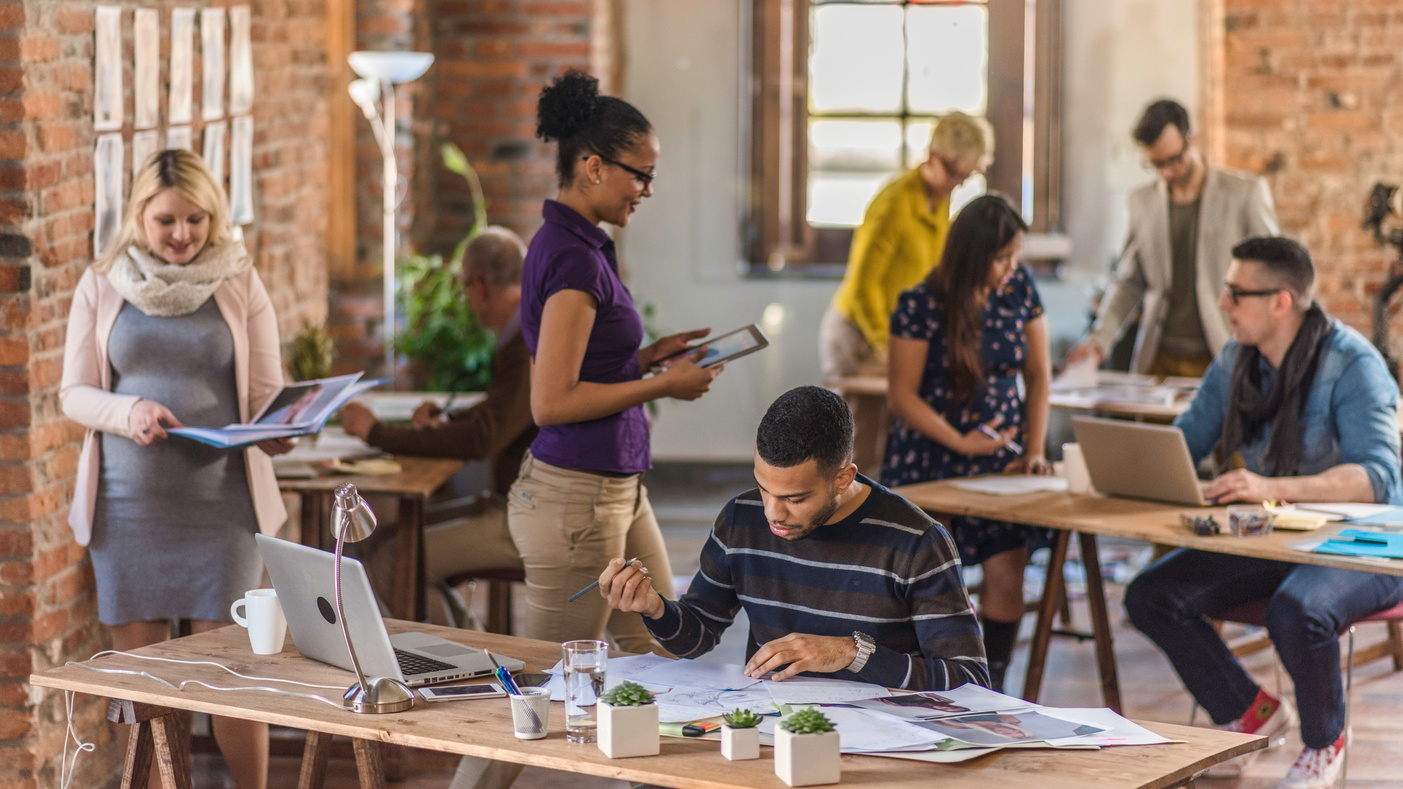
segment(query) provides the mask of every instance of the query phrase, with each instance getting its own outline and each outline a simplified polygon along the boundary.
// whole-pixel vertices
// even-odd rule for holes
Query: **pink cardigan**
[[[100,471],[98,431],[127,436],[131,411],[139,397],[111,393],[108,340],[124,300],[105,278],[88,268],[77,285],[69,315],[60,400],[65,415],[87,428],[78,464],[74,497],[68,521],[80,546],[89,544]],[[276,317],[266,291],[253,268],[222,283],[213,296],[232,333],[240,420],[246,422],[276,394],[283,382]],[[287,517],[269,456],[254,446],[245,451],[249,486],[260,531],[273,535]]]

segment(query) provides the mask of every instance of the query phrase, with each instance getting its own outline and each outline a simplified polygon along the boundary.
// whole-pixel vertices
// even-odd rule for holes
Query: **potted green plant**
[[[739,708],[722,714],[723,720],[721,739],[721,752],[727,760],[750,760],[759,758],[759,733],[758,726],[763,718],[759,714],[749,709]]]
[[[774,748],[775,772],[789,787],[837,784],[841,777],[839,735],[830,720],[819,709],[810,708],[797,711],[782,719],[776,728]]]
[[[598,700],[597,745],[609,758],[623,758],[658,754],[660,750],[659,715],[653,694],[636,682],[625,681],[608,689]]]
[[[288,372],[293,381],[299,382],[327,378],[330,374],[333,363],[335,346],[329,332],[324,325],[315,326],[306,322],[287,344],[284,350],[284,355],[287,361]]]

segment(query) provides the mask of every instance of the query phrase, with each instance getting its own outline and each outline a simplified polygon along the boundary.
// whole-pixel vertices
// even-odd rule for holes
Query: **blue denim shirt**
[[[1360,333],[1332,319],[1333,329],[1329,335],[1302,415],[1304,448],[1299,474],[1306,477],[1341,464],[1358,464],[1366,470],[1373,486],[1375,502],[1403,504],[1403,485],[1400,481],[1400,435],[1396,417],[1398,389],[1378,351]],[[1233,370],[1241,345],[1231,340],[1209,367],[1188,410],[1174,421],[1183,432],[1195,464],[1208,455],[1221,440]],[[1271,428],[1270,420],[1261,434],[1238,449],[1248,471],[1265,474],[1263,459]],[[1277,371],[1262,358],[1262,386],[1269,387]]]

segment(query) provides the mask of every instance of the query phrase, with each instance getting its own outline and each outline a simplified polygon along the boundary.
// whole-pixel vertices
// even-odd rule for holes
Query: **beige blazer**
[[[69,315],[60,400],[65,415],[87,428],[79,461],[69,523],[80,546],[89,544],[100,471],[98,431],[128,436],[130,414],[139,397],[112,393],[108,346],[111,331],[125,301],[104,277],[88,268],[77,285]],[[253,268],[222,283],[213,296],[232,333],[240,420],[247,423],[283,386],[277,323],[268,294]],[[287,518],[269,456],[254,446],[245,450],[249,486],[260,531],[272,535]]]
[[[1128,199],[1129,219],[1128,238],[1113,279],[1103,299],[1090,337],[1105,355],[1109,351],[1138,307],[1141,319],[1130,371],[1146,373],[1156,359],[1171,290],[1172,262],[1168,212],[1169,198],[1166,183],[1158,179],[1132,192]],[[1215,357],[1230,338],[1230,329],[1216,301],[1235,245],[1248,237],[1280,234],[1268,186],[1261,178],[1209,168],[1201,197],[1196,255],[1196,294],[1205,338]]]

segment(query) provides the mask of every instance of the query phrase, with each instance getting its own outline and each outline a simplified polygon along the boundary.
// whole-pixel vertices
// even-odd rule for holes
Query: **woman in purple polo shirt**
[[[558,143],[558,196],[543,205],[544,224],[532,240],[524,264],[521,311],[523,336],[533,356],[531,406],[539,430],[508,498],[509,527],[524,561],[527,589],[523,636],[554,641],[601,638],[607,624],[617,646],[630,652],[661,651],[635,614],[614,615],[601,596],[592,592],[568,604],[567,597],[597,579],[607,563],[615,557],[640,559],[661,595],[674,597],[670,563],[640,475],[651,467],[648,424],[643,404],[664,397],[693,401],[707,391],[720,368],[700,369],[693,362],[698,353],[667,360],[665,369],[646,379],[642,374],[707,333],[707,329],[671,336],[642,348],[643,326],[629,291],[620,280],[614,244],[599,223],[625,227],[641,201],[650,195],[660,145],[651,125],[637,109],[617,98],[599,95],[596,78],[571,70],[542,91],[538,104],[538,137]]]

